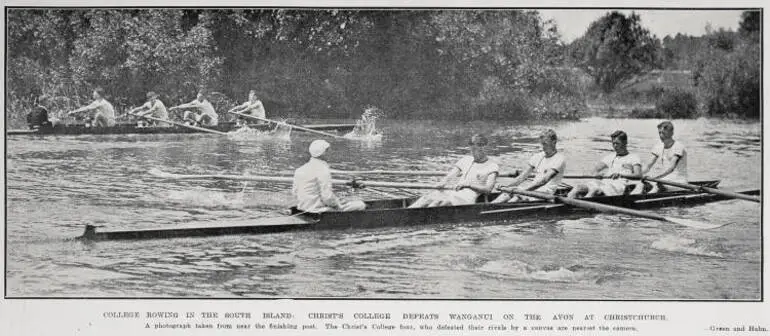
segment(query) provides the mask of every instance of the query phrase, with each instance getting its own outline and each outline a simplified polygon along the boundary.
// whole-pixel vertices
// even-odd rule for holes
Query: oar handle
[[[709,187],[701,186],[685,183],[664,180],[653,178],[645,177],[640,180],[644,180],[677,187],[687,189],[715,194],[720,195],[727,197],[740,199],[747,200],[755,202],[761,202],[761,198],[756,196],[748,195],[743,194],[730,191],[713,188]]]

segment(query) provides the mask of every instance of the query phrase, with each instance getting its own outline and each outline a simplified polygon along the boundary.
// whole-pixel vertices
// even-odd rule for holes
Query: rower
[[[256,90],[250,90],[248,97],[248,101],[242,104],[232,108],[229,112],[244,114],[253,116],[264,119],[266,118],[266,112],[262,102],[258,98]],[[246,120],[240,115],[237,120],[238,126],[242,126],[246,124]],[[265,122],[264,121],[260,120],[256,123],[260,124]]]
[[[436,186],[438,188],[445,188],[451,179],[459,176],[460,180],[453,186],[453,190],[443,190],[430,193],[421,197],[408,207],[412,208],[431,207],[453,205],[466,205],[475,203],[479,195],[488,193],[493,190],[499,170],[498,164],[489,159],[485,151],[488,141],[486,137],[480,134],[472,135],[469,143],[471,154],[460,159]]]
[[[196,126],[216,126],[218,123],[218,116],[213,106],[206,98],[207,94],[204,90],[199,90],[195,99],[191,102],[173,107],[168,110],[192,109],[190,110],[185,110],[183,116],[183,122]]]
[[[575,198],[581,193],[586,192],[585,197],[592,197],[601,193],[606,196],[625,195],[626,186],[634,183],[621,175],[641,177],[641,161],[637,155],[629,153],[627,149],[627,134],[623,131],[618,130],[611,134],[612,145],[615,152],[604,157],[596,164],[593,173],[599,179],[585,184],[581,184],[577,185],[568,193],[568,197]]]
[[[66,114],[69,115],[93,110],[96,111],[93,117],[93,127],[110,127],[115,126],[116,122],[115,117],[115,111],[111,103],[104,98],[104,90],[101,88],[95,88],[92,94],[94,100],[91,104],[79,108]]]
[[[688,183],[687,166],[687,152],[685,146],[679,141],[673,140],[674,126],[670,121],[664,121],[657,125],[659,135],[661,142],[655,145],[651,151],[651,157],[647,164],[642,168],[642,174],[646,176],[652,168],[656,168],[656,174],[649,176],[656,179],[665,178],[667,181],[681,183]],[[652,193],[669,188],[679,190],[675,187],[665,187],[655,182],[650,193]]]
[[[496,189],[509,188],[518,186],[529,177],[532,172],[536,172],[533,180],[520,186],[518,189],[525,190],[532,190],[549,194],[554,194],[561,183],[566,167],[566,163],[564,155],[556,150],[557,136],[554,130],[548,129],[540,134],[539,138],[542,146],[542,151],[535,154],[529,159],[527,169],[506,187],[498,185]],[[530,198],[524,196],[512,195],[503,191],[492,203],[515,202]]]
[[[49,120],[48,111],[47,107],[51,97],[44,94],[38,97],[38,103],[26,117],[28,125],[31,130],[48,129],[53,128],[53,123]]]
[[[139,116],[151,116],[159,119],[168,120],[169,118],[168,112],[165,106],[162,101],[158,99],[158,96],[155,92],[151,91],[146,94],[148,101],[143,105],[139,107],[133,109],[128,112],[128,114],[135,114]],[[157,126],[164,127],[168,127],[173,126],[169,123],[159,122],[158,121]]]
[[[332,189],[331,176],[331,171],[327,162],[322,159],[330,145],[326,140],[314,140],[309,147],[309,152],[311,157],[307,163],[297,169],[294,175],[292,191],[297,200],[297,209],[304,212],[317,213],[336,210],[337,211],[356,211],[363,210],[367,207],[364,202],[359,200],[351,201],[340,201],[335,195]]]

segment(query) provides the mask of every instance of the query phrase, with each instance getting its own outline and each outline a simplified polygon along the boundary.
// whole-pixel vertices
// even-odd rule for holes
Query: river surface
[[[81,234],[85,224],[98,224],[110,229],[152,228],[182,224],[203,224],[278,216],[292,203],[288,185],[196,180],[166,180],[146,173],[152,168],[175,173],[214,173],[274,175],[290,173],[308,159],[307,146],[317,136],[292,132],[291,136],[266,134],[241,137],[223,137],[215,135],[165,135],[46,137],[15,136],[6,138],[6,295],[13,297],[275,297],[526,299],[761,300],[761,207],[756,203],[734,200],[691,207],[656,210],[664,215],[728,225],[712,230],[695,230],[656,221],[602,213],[583,217],[518,220],[501,223],[404,227],[363,230],[93,243],[66,240]],[[558,148],[568,157],[567,174],[586,174],[598,158],[612,151],[608,135],[618,128],[629,132],[629,148],[646,159],[649,148],[658,141],[656,120],[590,118],[577,122],[540,124],[379,121],[382,139],[332,140],[328,160],[335,169],[443,170],[468,152],[467,139],[476,131],[490,136],[489,152],[505,171],[524,166],[529,156],[539,149],[537,134],[550,126],[559,134]],[[721,187],[737,191],[761,186],[761,124],[701,119],[675,121],[675,137],[688,146],[690,180],[722,179]],[[340,195],[365,199],[384,198],[384,193],[406,195],[407,190],[353,190],[339,189]],[[380,177],[379,180],[429,182],[435,178]]]

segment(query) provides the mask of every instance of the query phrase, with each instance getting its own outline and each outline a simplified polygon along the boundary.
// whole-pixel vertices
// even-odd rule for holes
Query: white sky
[[[739,24],[742,11],[724,10],[634,10],[640,17],[642,25],[655,35],[661,39],[668,35],[675,35],[679,33],[696,36],[704,35],[706,26],[709,22],[714,30],[721,28],[737,30]],[[570,42],[583,35],[591,23],[611,10],[599,10],[563,9],[561,10],[538,10],[543,19],[553,19],[557,25],[562,38],[566,42]],[[622,14],[629,15],[632,11],[630,10],[620,10]]]

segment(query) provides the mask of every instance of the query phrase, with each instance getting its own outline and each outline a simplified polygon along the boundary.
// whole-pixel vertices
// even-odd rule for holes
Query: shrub
[[[662,118],[672,119],[687,118],[694,118],[697,114],[697,101],[696,96],[691,92],[677,89],[669,91],[665,91],[657,103],[656,108],[658,115]]]

